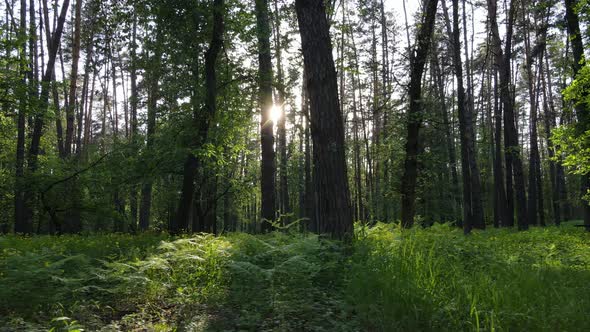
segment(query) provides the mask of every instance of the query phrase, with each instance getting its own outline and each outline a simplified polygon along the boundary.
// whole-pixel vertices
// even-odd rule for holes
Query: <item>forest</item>
[[[0,331],[590,331],[590,61],[590,1],[581,0],[3,0],[0,9]]]

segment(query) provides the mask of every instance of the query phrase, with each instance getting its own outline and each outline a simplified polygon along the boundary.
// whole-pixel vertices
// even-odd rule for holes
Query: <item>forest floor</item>
[[[490,229],[465,237],[460,230],[441,225],[426,229],[402,231],[394,226],[381,224],[371,228],[357,227],[355,242],[347,247],[309,235],[275,233],[267,235],[230,234],[217,237],[202,235],[174,239],[160,234],[70,236],[25,238],[13,236],[0,237],[0,331],[137,331],[387,331],[450,330],[581,331],[590,329],[590,235],[572,226],[534,228],[527,232]]]

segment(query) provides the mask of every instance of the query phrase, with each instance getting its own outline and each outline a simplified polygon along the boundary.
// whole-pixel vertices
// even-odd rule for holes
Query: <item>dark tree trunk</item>
[[[149,87],[147,107],[147,149],[148,153],[152,151],[154,143],[154,138],[156,126],[156,110],[159,97],[159,85],[161,61],[161,41],[160,34],[156,31],[155,51],[152,60],[153,62],[148,71],[148,83]],[[141,190],[141,197],[139,217],[139,229],[142,231],[147,231],[150,224],[150,220],[152,200],[152,180],[148,178],[143,184]],[[137,124],[136,105],[132,109],[132,126],[135,136],[137,133]],[[136,96],[132,96],[132,99],[136,99]],[[134,101],[135,105],[138,102]]]
[[[566,16],[569,38],[571,42],[573,54],[573,60],[572,64],[574,72],[576,76],[585,64],[584,55],[584,47],[582,37],[580,30],[578,15],[575,8],[577,1],[573,0],[565,0],[566,10]],[[576,127],[578,132],[582,133],[590,130],[590,114],[585,103],[579,103],[579,105],[575,108],[577,119]],[[584,223],[588,232],[590,232],[590,202],[583,199]],[[590,173],[582,175],[581,186],[582,195],[586,195],[590,189]]]
[[[208,136],[209,127],[216,113],[217,82],[216,69],[216,64],[223,45],[224,21],[224,0],[214,0],[213,5],[213,27],[211,40],[207,51],[205,54],[205,83],[206,95],[204,108],[201,112],[197,111],[195,102],[195,108],[193,117],[194,125],[197,132],[193,142],[193,147],[199,147],[204,144]],[[200,163],[198,159],[193,153],[189,153],[184,165],[182,192],[176,216],[169,225],[171,233],[187,232],[191,216],[191,209],[194,193],[194,181],[195,173]]]
[[[302,91],[304,102],[302,105],[302,111],[304,115],[305,126],[304,135],[305,148],[304,159],[304,170],[305,178],[304,189],[305,205],[304,215],[307,219],[307,228],[311,231],[317,232],[317,224],[315,223],[314,206],[313,180],[312,171],[312,152],[310,128],[309,97],[308,81],[306,73],[304,69],[302,87]]]
[[[538,181],[541,170],[537,131],[538,113],[537,94],[538,86],[535,86],[535,77],[533,73],[533,62],[531,50],[531,44],[527,16],[524,11],[525,9],[523,5],[523,24],[525,28],[524,40],[525,44],[525,65],[527,77],[527,85],[529,94],[530,114],[530,143],[529,175],[528,220],[530,225],[537,225],[538,215],[544,213],[539,208],[539,198],[542,192],[538,190],[541,185]]]
[[[498,88],[498,78],[497,71],[494,70],[494,107],[495,129],[495,144],[494,165],[493,169],[494,177],[494,227],[500,227],[507,226],[507,206],[506,193],[504,185],[504,173],[502,161],[502,107],[499,101],[500,98]],[[509,213],[513,213],[511,210]]]
[[[17,122],[17,137],[16,160],[15,187],[15,224],[14,229],[15,233],[22,233],[29,234],[32,230],[32,223],[29,208],[28,210],[25,189],[26,189],[24,172],[26,128],[26,122],[27,100],[25,91],[23,89],[19,102],[19,106]],[[26,32],[26,21],[27,5],[26,0],[21,0],[20,5],[21,9],[20,16],[20,31],[23,36]],[[21,45],[21,61],[26,61],[26,38],[22,37],[23,45]],[[23,87],[26,86],[26,71],[22,71],[21,74],[23,82]]]
[[[406,154],[404,164],[404,173],[402,177],[401,191],[402,201],[402,225],[407,228],[412,227],[414,222],[416,193],[416,185],[418,174],[419,133],[423,118],[422,99],[422,77],[430,47],[432,34],[434,29],[438,0],[427,0],[424,9],[424,17],[421,23],[417,38],[417,50],[410,50],[410,60],[411,64],[410,75],[409,98],[409,107],[407,115],[407,138],[405,146],[405,150]]]
[[[468,234],[473,227],[482,229],[485,228],[481,196],[481,186],[479,170],[476,160],[474,138],[472,96],[466,94],[463,82],[463,65],[461,56],[458,0],[453,0],[453,32],[452,30],[453,41],[452,46],[454,67],[457,80],[457,88],[459,123],[460,132],[463,186],[463,225],[464,233]],[[467,90],[471,90],[470,83]],[[469,78],[469,71],[467,75]]]
[[[34,122],[34,127],[29,150],[28,166],[32,173],[37,169],[37,164],[40,147],[40,143],[44,124],[44,116],[47,110],[48,106],[50,84],[53,77],[53,73],[57,55],[57,51],[60,45],[63,29],[69,6],[69,0],[64,0],[58,20],[56,31],[53,33],[50,45],[46,70],[42,78],[42,88],[39,103],[39,110]]]
[[[138,132],[138,123],[137,116],[138,102],[137,77],[137,19],[134,15],[133,19],[130,54],[130,84],[131,92],[129,100],[130,108],[130,136],[132,144],[137,148],[139,147]],[[136,185],[132,185],[130,189],[130,200],[131,220],[131,224],[133,227],[137,227],[138,217],[138,188]],[[149,229],[149,215],[147,221],[147,225],[144,229]]]
[[[261,175],[262,215],[261,232],[269,232],[272,228],[271,222],[275,221],[276,217],[275,213],[276,207],[275,177],[276,171],[274,145],[273,122],[270,116],[271,110],[273,106],[272,89],[272,66],[270,40],[271,33],[269,17],[268,0],[255,0],[256,7],[259,65],[259,103],[261,115],[261,151],[262,155],[261,166]]]
[[[457,221],[458,215],[458,211],[461,206],[458,175],[457,169],[456,150],[455,143],[449,118],[449,113],[446,100],[444,85],[444,79],[439,60],[437,55],[435,66],[436,66],[435,70],[437,74],[437,88],[440,100],[447,148],[447,156],[449,164],[449,169],[451,180],[451,190],[450,194],[452,202],[452,220]]]
[[[512,90],[510,60],[511,62],[513,26],[516,14],[516,7],[515,0],[511,0],[507,27],[505,51],[502,50],[502,43],[500,38],[497,20],[497,4],[496,0],[488,0],[488,16],[492,37],[492,49],[495,56],[495,64],[499,72],[500,92],[504,114],[505,149],[506,167],[506,186],[508,207],[507,226],[513,226],[514,211],[512,178],[514,180],[518,221],[518,226],[520,230],[524,230],[528,228],[525,185],[521,156],[516,125],[516,119],[514,113],[514,102]]]
[[[72,51],[72,63],[70,79],[69,100],[69,106],[66,110],[66,134],[64,151],[66,156],[70,156],[72,152],[72,145],[74,141],[74,126],[76,103],[77,82],[80,53],[80,44],[81,14],[82,0],[76,0],[74,24],[74,31]]]
[[[351,211],[345,155],[343,118],[340,109],[338,94],[337,77],[333,58],[327,18],[323,1],[309,0],[296,0],[295,4],[301,37],[305,69],[310,100],[311,133],[313,142],[313,162],[314,172],[313,176],[316,202],[315,208],[319,233],[326,234],[338,239],[351,239],[353,235],[353,223]]]
[[[278,1],[274,0],[275,31],[276,35],[275,40],[275,52],[277,67],[277,81],[278,103],[277,107],[279,107],[281,115],[278,121],[277,127],[277,131],[279,158],[279,191],[280,211],[283,220],[286,220],[285,215],[290,213],[291,209],[289,200],[288,183],[287,143],[287,136],[286,125],[287,117],[285,111],[285,81],[282,62],[282,50],[280,25],[281,23],[279,16]]]
[[[88,102],[88,96],[90,80],[91,68],[91,60],[93,55],[94,49],[94,37],[95,36],[91,35],[89,43],[86,49],[86,55],[82,93],[82,95],[78,113],[77,124],[76,152],[80,158],[82,154],[82,135],[83,131],[85,110],[87,106]]]
[[[558,181],[558,173],[557,169],[560,165],[555,161],[555,147],[551,139],[551,130],[556,127],[555,109],[552,99],[553,98],[551,89],[548,90],[547,78],[545,76],[545,69],[549,70],[551,69],[545,67],[545,62],[541,61],[539,74],[542,84],[544,116],[545,137],[547,141],[547,148],[549,159],[549,167],[551,187],[551,199],[553,215],[553,221],[558,227],[561,223],[561,219],[562,215],[561,210],[560,195],[560,181]]]

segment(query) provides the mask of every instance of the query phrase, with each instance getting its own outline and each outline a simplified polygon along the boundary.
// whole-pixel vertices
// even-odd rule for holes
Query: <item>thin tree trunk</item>
[[[452,212],[453,220],[459,217],[458,212],[461,206],[459,187],[459,182],[457,169],[456,150],[455,143],[451,128],[446,100],[443,74],[441,70],[437,55],[435,58],[436,64],[435,70],[437,73],[437,87],[442,110],[443,122],[445,132],[447,149],[447,153],[451,178],[451,192],[450,194],[452,198],[453,204],[451,208]]]
[[[139,148],[137,113],[138,103],[137,78],[137,19],[135,15],[133,17],[130,56],[130,84],[131,92],[129,100],[130,108],[130,140],[135,148]],[[130,200],[131,220],[131,224],[133,227],[137,227],[138,217],[138,200],[137,193],[138,189],[136,185],[132,185],[130,189]],[[149,216],[147,219],[147,227],[144,228],[149,229]],[[140,222],[139,229],[144,230]]]
[[[25,177],[24,173],[26,121],[27,102],[26,93],[21,90],[21,97],[19,100],[19,106],[17,124],[17,137],[16,160],[15,185],[15,233],[31,233],[32,229],[32,222],[27,202],[25,190]],[[26,0],[20,0],[20,31],[22,43],[20,53],[21,61],[26,61],[26,40],[25,36],[26,32],[26,7],[27,5]],[[26,86],[26,71],[21,71],[23,86]]]
[[[159,97],[159,83],[161,68],[161,58],[160,35],[157,31],[155,55],[151,58],[153,62],[148,71],[148,82],[149,87],[147,109],[148,107],[147,130],[147,152],[152,151],[154,144],[154,138],[156,126],[156,110]],[[152,198],[152,183],[151,179],[147,179],[143,184],[141,191],[141,201],[139,219],[139,227],[141,231],[149,230]],[[135,135],[137,134],[137,123],[136,114],[132,114],[133,119]],[[135,105],[131,113],[136,113],[136,109],[137,105]],[[137,98],[135,95],[133,98]]]
[[[47,110],[48,106],[50,84],[53,77],[54,66],[56,61],[57,51],[59,47],[69,4],[69,0],[64,0],[58,20],[57,27],[52,36],[49,50],[47,67],[42,79],[42,87],[39,104],[39,111],[35,119],[33,133],[29,150],[28,166],[32,174],[36,171],[42,133],[44,125],[44,116]]]
[[[80,53],[80,44],[81,14],[82,0],[76,0],[74,24],[74,31],[72,51],[72,62],[70,78],[69,101],[70,101],[69,106],[66,111],[66,133],[65,146],[64,148],[66,157],[70,156],[72,152],[72,146],[74,139],[74,126],[76,103],[77,82]]]
[[[529,94],[530,114],[530,146],[529,175],[528,219],[530,225],[537,225],[537,217],[538,213],[543,211],[538,211],[538,200],[537,198],[539,194],[537,181],[540,170],[540,161],[537,136],[537,123],[538,119],[537,112],[536,94],[535,77],[532,70],[533,64],[533,60],[531,57],[531,46],[528,19],[524,11],[524,3],[523,6],[522,20],[525,27],[524,39],[525,45],[525,65],[527,77],[527,85]]]
[[[494,217],[494,226],[497,227],[507,226],[507,214],[506,205],[507,207],[506,193],[503,180],[504,178],[502,160],[502,106],[499,102],[500,98],[498,88],[498,78],[497,71],[494,69],[494,106],[495,128],[495,141],[494,176],[494,206],[495,210]],[[513,213],[511,210],[509,213]]]
[[[552,100],[552,91],[548,89],[545,74],[545,62],[540,59],[540,70],[539,75],[541,79],[542,86],[543,100],[545,136],[547,143],[547,150],[549,158],[549,167],[551,187],[551,199],[553,214],[553,221],[558,227],[561,223],[562,217],[560,200],[559,196],[560,190],[560,181],[558,181],[558,174],[557,170],[558,164],[555,160],[555,147],[551,138],[551,130],[556,127],[555,110]],[[547,66],[548,72],[550,70]],[[543,56],[543,50],[541,56]]]
[[[79,158],[81,157],[82,153],[82,137],[84,125],[85,115],[85,110],[87,106],[88,100],[88,93],[90,81],[91,69],[91,64],[94,48],[94,35],[91,35],[86,48],[86,56],[84,68],[84,76],[83,83],[81,100],[78,113],[77,124],[76,151]]]
[[[274,0],[274,5],[275,27],[276,32],[275,41],[275,52],[277,67],[277,80],[278,102],[277,106],[280,110],[280,117],[278,121],[277,133],[278,139],[279,161],[279,190],[280,212],[283,216],[291,212],[289,201],[288,183],[287,142],[286,122],[287,118],[285,110],[285,82],[282,61],[282,48],[281,39],[282,37],[280,27],[281,22],[279,16],[278,1]]]

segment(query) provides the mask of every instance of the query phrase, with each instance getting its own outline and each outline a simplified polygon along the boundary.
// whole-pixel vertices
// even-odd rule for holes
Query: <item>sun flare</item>
[[[282,114],[282,110],[280,106],[278,105],[273,105],[270,110],[270,118],[273,122],[276,125],[281,118]]]

